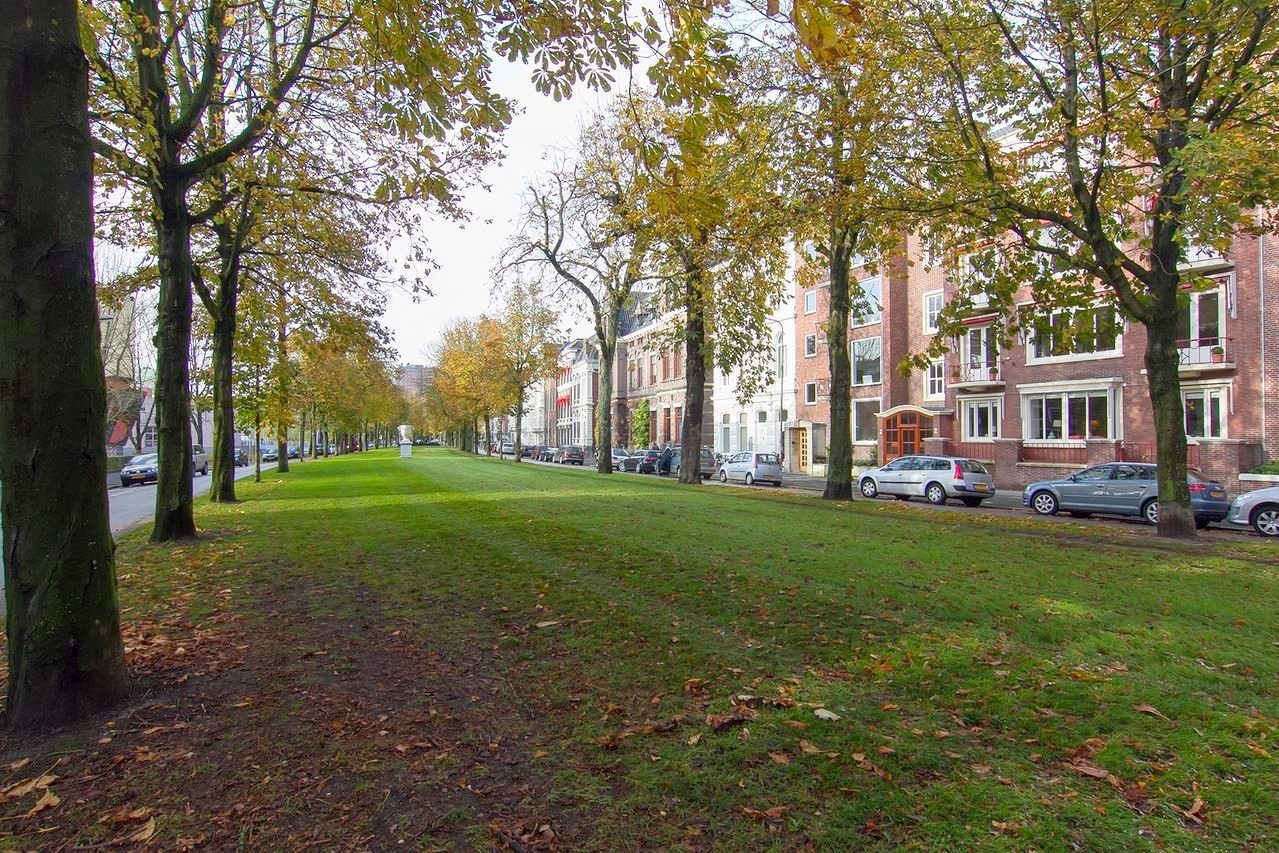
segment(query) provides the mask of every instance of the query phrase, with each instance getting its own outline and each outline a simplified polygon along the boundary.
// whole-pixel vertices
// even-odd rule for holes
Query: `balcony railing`
[[[1001,369],[996,361],[968,361],[960,363],[958,382],[965,383],[996,382],[1001,381]]]
[[[1157,446],[1153,443],[1138,443],[1125,441],[1120,444],[1118,452],[1119,461],[1157,464]],[[1194,443],[1188,443],[1186,457],[1187,465],[1192,468],[1199,468],[1201,461],[1201,449],[1199,445]]]
[[[1180,364],[1184,366],[1194,366],[1227,362],[1228,350],[1227,346],[1231,339],[1223,337],[1202,337],[1177,340],[1177,345]]]

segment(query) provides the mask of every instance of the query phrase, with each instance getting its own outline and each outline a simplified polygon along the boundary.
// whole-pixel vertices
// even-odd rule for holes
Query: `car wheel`
[[[126,482],[128,481],[121,480],[121,488],[128,488],[131,484],[132,483]]]
[[[1253,512],[1251,519],[1251,524],[1258,534],[1264,537],[1271,538],[1279,536],[1279,505],[1263,505]]]
[[[1045,491],[1039,491],[1034,494],[1031,499],[1031,507],[1037,514],[1046,515],[1055,515],[1058,511],[1059,507],[1059,503],[1056,497],[1051,492]]]
[[[869,478],[863,478],[860,482],[859,487],[860,493],[866,498],[875,498],[878,494],[877,485],[873,479]]]
[[[963,504],[967,507],[973,508],[980,507],[983,499],[971,497],[963,497],[961,500]]]
[[[199,473],[203,476],[208,476],[208,466],[206,462]]]
[[[947,498],[945,490],[940,484],[935,482],[927,485],[925,489],[925,496],[929,503],[936,505],[941,505],[945,504]]]
[[[1195,518],[1195,526],[1197,530],[1201,530],[1205,529],[1210,525],[1210,521],[1206,519],[1201,519]]]
[[[1141,515],[1146,522],[1157,527],[1159,519],[1159,508],[1157,499],[1150,499],[1141,506],[1140,511]]]
[[[754,479],[753,475],[749,472],[747,472],[744,478],[745,485],[750,486],[754,485]]]
[[[721,470],[718,475],[721,483],[727,483],[728,477],[726,471]]]

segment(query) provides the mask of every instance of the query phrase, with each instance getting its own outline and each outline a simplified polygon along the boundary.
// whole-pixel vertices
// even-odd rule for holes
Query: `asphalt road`
[[[156,484],[143,484],[126,488],[116,487],[108,492],[111,530],[114,536],[153,519],[156,488]],[[210,489],[211,475],[201,476],[197,474],[193,482],[193,492],[197,497],[206,493]],[[236,480],[251,476],[254,472],[253,465],[236,468]],[[275,469],[276,463],[263,463],[263,470]]]

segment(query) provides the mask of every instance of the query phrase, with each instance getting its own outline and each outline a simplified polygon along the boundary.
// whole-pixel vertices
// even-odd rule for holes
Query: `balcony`
[[[1183,269],[1189,269],[1200,271],[1205,269],[1229,266],[1230,262],[1223,253],[1210,246],[1191,245],[1186,248],[1185,259],[1179,266]]]
[[[1186,377],[1194,377],[1235,371],[1236,366],[1231,357],[1231,339],[1222,337],[1202,337],[1178,340],[1179,372]]]
[[[962,361],[952,372],[950,387],[960,392],[984,391],[1002,389],[1005,385],[1000,366],[997,360],[985,361]]]

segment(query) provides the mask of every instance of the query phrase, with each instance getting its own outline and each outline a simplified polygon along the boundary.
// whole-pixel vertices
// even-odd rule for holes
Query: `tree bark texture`
[[[120,630],[113,542],[109,530],[106,488],[105,423],[106,400],[93,275],[92,157],[87,112],[87,64],[81,48],[75,0],[4,0],[0,10],[0,91],[6,99],[0,129],[0,484],[0,542],[5,574],[9,677],[5,716],[9,727],[28,728],[70,720],[112,705],[128,694]]]
[[[237,304],[236,288],[219,285],[219,312],[214,318],[212,335],[213,396],[214,400],[213,437],[210,497],[211,502],[235,502],[235,433],[233,387],[234,342]]]
[[[193,512],[193,473],[189,360],[193,299],[191,283],[192,265],[190,254],[190,216],[184,181],[172,177],[153,191],[159,221],[157,227],[157,253],[160,276],[157,331],[155,341],[157,356],[155,397],[158,463],[155,513],[151,542],[165,542],[196,536]]]
[[[702,443],[702,425],[705,401],[706,363],[705,295],[703,289],[703,275],[699,266],[686,266],[685,285],[686,320],[685,325],[685,367],[686,389],[680,441],[681,451],[681,464],[679,482],[687,484],[700,484],[700,450]]]
[[[613,473],[612,458],[613,435],[612,422],[613,376],[615,357],[616,328],[614,319],[613,330],[607,335],[608,339],[600,341],[600,359],[601,365],[599,391],[597,402],[597,427],[599,435],[597,454],[597,472],[603,474]]]
[[[1147,345],[1145,355],[1148,386],[1155,424],[1158,496],[1158,531],[1160,536],[1178,538],[1194,538],[1196,534],[1195,520],[1191,509],[1187,475],[1187,444],[1184,422],[1184,408],[1180,388],[1176,311],[1177,287],[1175,283],[1170,286],[1166,297],[1161,295],[1153,322],[1147,324]]]
[[[831,227],[829,252],[830,308],[826,330],[830,377],[829,404],[830,417],[827,477],[823,498],[833,500],[848,500],[852,499],[851,394],[851,369],[848,339],[851,306],[849,261],[852,249],[844,229]]]

